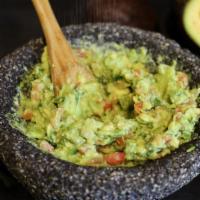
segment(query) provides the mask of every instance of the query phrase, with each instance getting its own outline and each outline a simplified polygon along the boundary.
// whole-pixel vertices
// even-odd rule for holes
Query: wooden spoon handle
[[[78,85],[82,82],[90,81],[94,78],[89,69],[83,66],[77,61],[75,56],[58,23],[53,12],[48,0],[32,0],[34,6],[39,17],[41,24],[47,43],[48,53],[51,69],[51,76],[55,91],[56,96],[64,84]]]
[[[40,20],[47,44],[48,51],[51,67],[51,75],[54,86],[56,90],[59,90],[66,81],[68,74],[69,70],[76,65],[77,65],[77,62],[75,57],[70,46],[65,37],[58,23],[51,7],[49,3],[49,0],[32,0],[34,6]]]
[[[32,0],[34,6],[40,20],[43,31],[47,40],[51,39],[52,36],[55,36],[56,32],[60,34],[61,34],[61,32],[58,24],[54,14],[48,0]],[[53,27],[53,32],[52,30]]]
[[[55,16],[49,3],[49,0],[32,0],[34,6],[39,17],[44,34],[47,41],[47,45],[50,44],[55,44],[53,43],[52,43],[52,39],[57,40],[57,42],[61,41],[63,43],[64,40],[66,45],[68,49],[68,53],[69,53],[71,58],[75,59],[70,46],[67,41],[57,21]]]

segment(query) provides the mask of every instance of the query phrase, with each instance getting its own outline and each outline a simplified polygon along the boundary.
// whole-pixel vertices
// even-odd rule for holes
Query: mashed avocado
[[[198,120],[200,115],[200,110],[197,106],[196,101],[200,91],[200,88],[190,89],[188,85],[188,75],[180,71],[176,71],[176,62],[169,66],[161,61],[155,61],[145,48],[131,49],[115,44],[103,46],[91,45],[85,45],[81,48],[74,48],[74,52],[78,55],[81,65],[88,65],[95,77],[95,80],[82,84],[74,86],[70,85],[65,85],[61,90],[58,96],[55,97],[50,75],[48,59],[46,49],[44,52],[40,63],[35,66],[33,70],[26,75],[18,87],[19,91],[15,99],[16,119],[12,121],[12,125],[20,130],[29,138],[31,142],[44,151],[50,153],[59,158],[74,163],[81,165],[100,166],[114,165],[131,166],[142,163],[147,160],[157,159],[164,156],[180,146],[181,144],[191,141],[195,124]],[[151,69],[152,63],[156,63],[156,71]]]

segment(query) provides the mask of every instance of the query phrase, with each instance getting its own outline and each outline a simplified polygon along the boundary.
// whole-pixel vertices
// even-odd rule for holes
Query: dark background
[[[20,46],[27,42],[31,39],[36,38],[42,35],[41,29],[30,0],[0,0],[0,58]],[[200,56],[199,50],[184,34],[179,21],[175,4],[175,0],[148,0],[154,9],[154,25],[150,28],[155,31],[160,32],[166,36],[179,42],[183,47],[188,48],[194,53]],[[86,10],[86,0],[52,0],[51,2],[57,17],[61,25],[84,23],[90,21],[88,14],[88,10]],[[32,200],[28,192],[9,174],[4,165],[0,161],[0,200]],[[200,176],[179,191],[164,200],[200,200]]]

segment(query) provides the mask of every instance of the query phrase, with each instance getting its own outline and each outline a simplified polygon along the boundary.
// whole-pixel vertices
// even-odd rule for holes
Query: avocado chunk
[[[183,12],[183,25],[184,27],[186,32],[193,41],[200,47],[200,0],[190,0],[186,2]]]

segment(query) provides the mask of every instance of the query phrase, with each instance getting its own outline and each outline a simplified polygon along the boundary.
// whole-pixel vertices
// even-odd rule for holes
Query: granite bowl
[[[35,64],[39,60],[44,44],[42,38],[32,41],[0,60],[0,158],[5,164],[9,170],[30,192],[37,200],[73,200],[77,199],[90,200],[97,199],[101,200],[105,199],[113,200],[117,199],[144,200],[160,199],[169,195],[191,181],[195,177],[200,173],[200,141],[197,139],[187,144],[182,146],[176,151],[162,159],[148,162],[144,165],[131,168],[109,168],[87,167],[78,166],[58,159],[39,150],[29,143],[25,136],[10,126],[6,117],[7,113],[12,112],[12,106],[13,98],[16,94],[16,86],[19,82],[23,74]],[[157,33],[147,32],[141,30],[115,24],[84,24],[86,25],[68,26],[63,29],[66,36],[70,39],[72,43],[77,42],[77,38],[87,40],[93,42],[115,42],[124,44],[130,47],[146,46],[155,58],[159,55],[166,55],[166,62],[176,59],[179,67],[183,70],[191,74],[191,85],[196,85],[200,83],[200,59],[193,55],[188,50],[182,50],[176,42],[167,39]],[[194,151],[188,153],[187,150],[192,145],[196,146]],[[196,134],[198,134],[199,129],[197,124]]]

